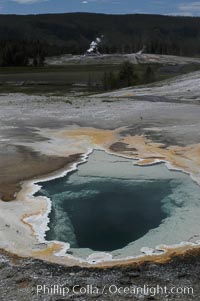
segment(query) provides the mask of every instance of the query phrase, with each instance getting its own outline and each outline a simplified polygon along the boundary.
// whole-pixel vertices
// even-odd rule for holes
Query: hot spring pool
[[[70,173],[64,177],[41,183],[37,183],[43,187],[37,194],[47,196],[52,201],[52,208],[49,218],[49,229],[46,233],[46,241],[56,240],[70,243],[70,253],[80,257],[86,257],[95,251],[103,251],[112,253],[113,257],[135,256],[141,254],[140,250],[144,247],[153,248],[158,245],[173,245],[184,241],[195,242],[199,240],[200,224],[200,187],[187,175],[178,171],[171,171],[163,164],[142,167],[134,165],[136,161],[108,154],[103,151],[96,150],[89,157],[87,162],[78,166],[77,170]]]

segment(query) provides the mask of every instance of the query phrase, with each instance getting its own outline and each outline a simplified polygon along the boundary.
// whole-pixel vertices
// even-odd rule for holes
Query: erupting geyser
[[[100,46],[103,40],[104,36],[102,35],[101,37],[97,37],[94,41],[91,42],[90,47],[86,52],[86,54],[90,55],[93,54],[98,54],[98,55],[100,54],[99,49]]]

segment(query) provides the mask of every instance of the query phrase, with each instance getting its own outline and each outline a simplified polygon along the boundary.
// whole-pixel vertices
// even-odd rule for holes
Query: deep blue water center
[[[79,165],[76,170],[63,177],[40,183],[41,187],[37,194],[48,197],[52,205],[52,209],[49,215],[49,229],[46,233],[46,240],[50,241],[55,240],[69,243],[71,248],[66,251],[76,257],[90,260],[90,256],[101,256],[102,254],[92,255],[93,251],[110,251],[113,258],[124,258],[137,255],[150,250],[156,252],[156,245],[160,251],[163,245],[169,246],[183,242],[196,242],[200,241],[199,229],[200,225],[200,187],[186,174],[182,172],[169,170],[163,163],[149,166],[138,166],[136,161],[95,150],[88,158],[87,162]]]
[[[70,184],[65,178],[55,180],[53,184],[47,183],[42,187],[49,192],[53,196],[58,196],[52,199],[54,203],[59,195],[66,191],[68,195],[62,199],[59,210],[61,210],[67,214],[73,226],[76,240],[71,242],[71,247],[76,248],[89,248],[93,250],[104,251],[110,251],[121,248],[141,237],[151,229],[157,227],[166,216],[166,214],[162,209],[162,199],[171,191],[169,181],[142,182],[136,183],[126,180],[102,179],[98,179],[88,183],[78,183]],[[50,214],[50,229],[47,233],[46,240],[53,240],[58,239],[56,231],[54,231],[56,216],[56,205],[54,204],[53,209]],[[65,235],[63,235],[63,241],[70,242],[67,230]],[[85,193],[85,191],[90,191],[95,193]],[[60,230],[62,233],[62,224]],[[73,196],[77,194],[77,198]]]
[[[182,192],[188,182],[190,189],[194,190],[187,176],[179,172],[171,172],[162,164],[156,166],[144,167],[134,166],[133,161],[115,156],[109,155],[102,151],[95,151],[88,159],[86,163],[79,165],[77,170],[70,173],[66,176],[42,183],[38,183],[43,187],[37,194],[46,196],[51,199],[52,209],[49,216],[49,229],[46,233],[46,239],[50,241],[53,240],[61,241],[70,243],[71,249],[90,249],[96,251],[111,251],[121,249],[143,237],[152,229],[156,229],[168,218],[172,215],[174,208],[182,207],[184,202]],[[185,191],[184,196],[188,195]],[[162,234],[158,237],[162,238]]]

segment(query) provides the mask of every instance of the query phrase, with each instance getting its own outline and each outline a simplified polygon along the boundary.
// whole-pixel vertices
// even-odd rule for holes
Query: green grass
[[[93,93],[102,91],[102,79],[105,72],[113,71],[116,75],[121,67],[118,65],[103,65],[98,64],[96,65],[79,65],[57,66],[52,66],[36,68],[30,67],[0,67],[0,93],[20,93],[45,95],[49,94],[59,96],[65,95],[71,92]],[[167,66],[163,66],[159,64],[150,64],[154,71],[155,75],[155,80],[159,81],[171,78],[178,75],[198,70],[200,70],[200,64],[190,64],[178,67],[171,67],[171,71]],[[135,71],[139,80],[134,84],[144,84],[143,79],[143,75],[147,67],[147,64],[142,64],[138,65],[135,65]],[[89,83],[90,87],[87,87]]]

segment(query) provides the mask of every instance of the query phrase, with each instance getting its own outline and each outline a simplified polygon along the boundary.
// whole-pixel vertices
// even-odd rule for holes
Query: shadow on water
[[[69,242],[72,248],[88,248],[97,251],[111,251],[123,248],[128,244],[143,236],[150,230],[159,226],[163,220],[167,217],[167,213],[163,204],[162,200],[172,193],[172,185],[170,179],[132,179],[105,177],[98,177],[94,175],[82,176],[79,173],[80,165],[78,170],[72,172],[65,177],[42,183],[42,189],[36,194],[48,196],[52,202],[52,209],[49,218],[49,229],[46,233],[46,239],[50,241],[55,240]]]
[[[48,241],[54,240],[68,242],[71,248],[70,253],[85,258],[91,254],[91,250],[96,251],[110,251],[114,257],[139,255],[143,246],[153,248],[161,244],[171,245],[190,240],[199,228],[200,200],[200,187],[188,175],[182,172],[169,170],[163,163],[149,166],[136,166],[136,161],[95,150],[89,157],[86,163],[79,165],[76,170],[63,177],[41,183],[41,190],[36,194],[46,196],[51,200],[52,209],[49,215],[49,230],[45,233]]]

